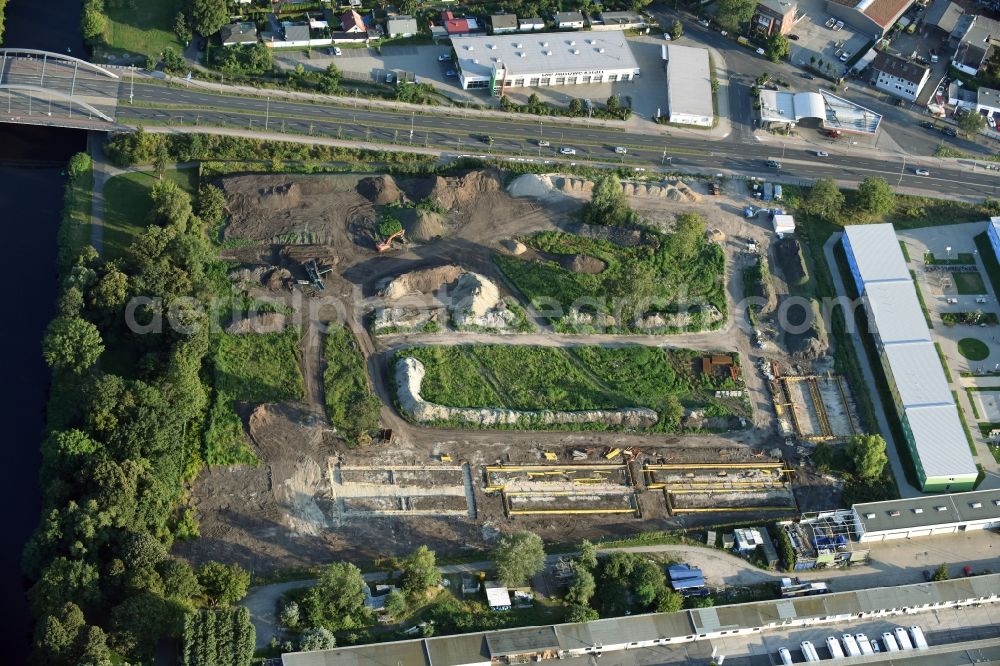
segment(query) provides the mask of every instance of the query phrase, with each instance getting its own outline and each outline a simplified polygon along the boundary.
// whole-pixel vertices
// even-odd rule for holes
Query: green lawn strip
[[[131,243],[148,225],[148,216],[151,205],[149,193],[158,178],[154,172],[130,172],[111,178],[104,184],[103,195],[105,200],[103,226],[103,235],[106,258],[113,259],[123,256]],[[198,171],[195,167],[184,169],[169,169],[165,171],[165,177],[175,182],[190,194],[195,195],[198,185]]]
[[[958,253],[955,258],[943,258],[936,257],[932,252],[925,252],[924,259],[925,264],[932,265],[975,265],[975,256],[971,253]]]
[[[973,398],[973,392],[967,387],[965,390],[971,406],[974,418],[978,421],[982,418],[980,415],[974,399]]]
[[[952,376],[945,356],[941,347],[940,343],[936,342],[934,344],[936,350],[948,383],[950,384],[952,381]]]
[[[989,443],[988,447],[996,462],[1000,463],[1000,444]]]
[[[1000,263],[997,259],[996,254],[986,232],[983,232],[976,236],[974,240],[981,260],[992,288],[994,297],[1000,298]]]
[[[959,295],[982,295],[986,293],[985,284],[977,270],[973,272],[962,272],[952,273],[956,289]]]
[[[350,330],[340,325],[331,324],[326,336],[325,355],[326,366],[323,375],[324,396],[328,414],[332,424],[347,441],[356,441],[360,435],[377,427],[381,403],[369,387],[365,361]]]
[[[952,391],[953,400],[954,400],[962,426],[964,432],[967,439],[968,445],[973,456],[975,458],[978,454],[973,437],[965,416],[964,410],[959,402],[957,392]]]
[[[906,242],[902,240],[899,240],[899,245],[902,253],[904,257],[904,261],[908,264],[910,261],[910,257],[908,252],[908,248]]]
[[[911,280],[913,281],[916,294],[924,315],[928,328],[933,329],[933,324],[931,316],[927,308],[923,295],[916,277],[915,271],[910,270]]]
[[[106,2],[106,13],[108,17],[108,25],[105,35],[106,47],[98,47],[98,51],[137,53],[157,57],[167,48],[172,48],[179,53],[184,50],[184,45],[177,37],[173,30],[175,15],[184,7],[176,0],[142,0],[142,2]]]
[[[974,483],[973,490],[976,490],[985,478],[986,473],[985,469],[982,464],[978,463],[976,465],[978,472],[977,477]]]
[[[989,347],[983,342],[975,338],[961,338],[957,344],[958,352],[964,357],[974,362],[986,359],[989,355]]]
[[[254,457],[246,445],[242,422],[235,411],[235,403],[265,403],[301,398],[304,394],[304,384],[300,369],[300,333],[297,328],[291,327],[279,333],[236,335],[220,334],[213,339],[212,359],[214,367],[212,400],[207,421],[205,439],[205,459],[208,464],[231,464],[255,461]]]

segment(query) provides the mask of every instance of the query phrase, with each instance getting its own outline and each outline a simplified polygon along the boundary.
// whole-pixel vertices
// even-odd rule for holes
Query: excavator
[[[392,246],[393,241],[397,238],[403,238],[405,235],[405,229],[400,229],[383,241],[376,241],[376,250],[380,253],[388,251]]]

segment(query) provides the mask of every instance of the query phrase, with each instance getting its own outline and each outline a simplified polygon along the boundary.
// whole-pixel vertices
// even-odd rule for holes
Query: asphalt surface
[[[135,95],[141,106],[119,105],[117,121],[124,124],[208,125],[339,138],[351,141],[430,147],[453,151],[458,154],[513,153],[532,158],[556,161],[620,161],[613,148],[623,145],[629,152],[622,164],[639,168],[656,167],[755,174],[784,182],[807,181],[829,176],[845,183],[858,182],[871,175],[882,176],[895,186],[927,190],[958,197],[1000,196],[1000,172],[971,167],[973,163],[952,162],[929,166],[930,176],[916,176],[904,157],[866,156],[831,152],[828,158],[816,158],[814,149],[765,145],[753,140],[740,141],[738,134],[721,141],[681,137],[652,137],[628,128],[600,126],[570,126],[551,120],[540,123],[525,119],[471,116],[459,119],[449,116],[320,104],[292,100],[243,97],[136,82]],[[780,158],[783,169],[769,169],[765,162],[770,158]],[[560,155],[563,146],[575,149],[576,155]],[[550,147],[538,147],[539,140],[550,141]],[[485,140],[492,136],[492,146]]]

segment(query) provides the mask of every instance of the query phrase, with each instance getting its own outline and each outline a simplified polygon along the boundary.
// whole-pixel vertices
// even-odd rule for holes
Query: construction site
[[[779,431],[784,436],[811,442],[847,439],[859,433],[857,416],[844,377],[835,374],[819,375],[795,375],[775,377],[770,383]]]
[[[468,465],[441,465],[347,466],[329,462],[332,498],[338,519],[409,515],[460,516],[476,517],[475,501],[473,496],[471,475]]]
[[[679,451],[642,465],[643,476],[647,490],[662,491],[669,515],[722,512],[763,512],[794,513],[797,507],[791,485],[791,471],[781,458],[758,450],[746,449],[721,449],[713,456],[706,456],[705,452]]]
[[[858,541],[852,512],[848,510],[804,513],[798,521],[783,522],[779,524],[788,536],[796,556],[794,569],[798,571],[819,568],[842,566],[868,561],[869,549]]]
[[[628,464],[588,465],[500,465],[486,466],[483,471],[485,493],[500,495],[505,515],[509,517],[526,515],[621,514],[640,517],[639,507]]]

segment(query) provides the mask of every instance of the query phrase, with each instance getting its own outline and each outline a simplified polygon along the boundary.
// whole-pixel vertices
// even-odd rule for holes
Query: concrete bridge
[[[68,55],[32,49],[0,49],[0,122],[39,125],[109,131],[120,128],[115,120],[121,79],[119,75],[108,69]]]

